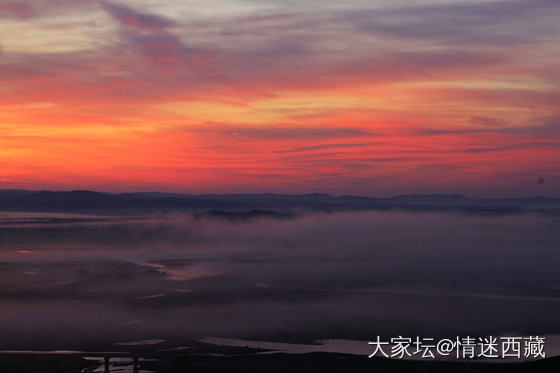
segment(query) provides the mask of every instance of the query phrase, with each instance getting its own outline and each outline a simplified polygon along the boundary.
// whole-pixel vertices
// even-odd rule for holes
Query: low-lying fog
[[[500,334],[539,335],[560,333],[560,218],[533,214],[498,216],[482,216],[438,213],[360,212],[327,214],[311,213],[292,219],[262,219],[239,222],[194,218],[186,213],[138,217],[108,217],[53,214],[0,213],[0,349],[115,347],[115,343],[139,340],[167,340],[182,346],[191,338],[213,337],[307,343],[321,339],[346,339],[367,340],[380,336],[496,335]]]

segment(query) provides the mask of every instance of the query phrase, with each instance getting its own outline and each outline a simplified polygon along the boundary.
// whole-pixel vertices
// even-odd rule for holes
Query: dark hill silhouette
[[[494,199],[473,199],[457,194],[420,194],[400,195],[388,198],[377,198],[358,196],[334,196],[327,194],[317,193],[294,195],[266,193],[244,194],[210,194],[198,195],[150,192],[128,193],[107,193],[84,190],[64,191],[46,191],[0,190],[0,211],[35,211],[84,212],[128,212],[186,210],[199,212],[211,210],[234,211],[266,210],[283,211],[306,210],[328,211],[379,210],[395,209],[414,210],[458,210],[470,212],[504,213],[537,209],[551,211],[560,209],[560,199],[541,197]]]
[[[164,195],[153,197],[148,196],[144,197],[135,193],[119,194],[102,193],[83,190],[74,190],[76,191],[60,192],[45,191],[15,194],[11,193],[5,195],[0,190],[0,209],[18,211],[101,211],[140,210],[204,209],[215,208],[232,208],[230,203],[205,199],[189,198],[188,196],[180,197]]]

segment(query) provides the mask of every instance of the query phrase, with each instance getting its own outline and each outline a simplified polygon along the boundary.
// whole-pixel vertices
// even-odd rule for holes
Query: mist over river
[[[560,333],[560,220],[558,216],[533,213],[489,216],[456,213],[387,211],[373,212],[300,213],[287,219],[259,218],[237,221],[177,213],[127,216],[0,212],[0,348],[4,350],[65,349],[115,349],[136,343],[180,347],[205,338],[241,339],[274,342],[310,344],[318,340],[369,340],[378,336],[392,337],[400,335],[431,337],[466,335],[552,335]]]

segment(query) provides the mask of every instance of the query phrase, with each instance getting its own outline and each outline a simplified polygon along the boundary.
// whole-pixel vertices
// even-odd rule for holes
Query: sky
[[[473,197],[560,195],[560,3],[556,0],[416,0],[405,1],[263,0],[139,0],[117,1],[77,0],[0,0],[0,189],[87,189],[111,191],[232,192],[332,193],[383,196],[404,193],[462,193]]]

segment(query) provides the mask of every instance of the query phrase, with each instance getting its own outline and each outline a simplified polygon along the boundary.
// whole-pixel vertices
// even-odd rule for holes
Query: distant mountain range
[[[316,193],[295,195],[266,193],[256,194],[210,194],[198,195],[150,192],[126,193],[107,193],[82,190],[60,191],[0,190],[0,211],[45,211],[68,212],[132,212],[186,210],[199,213],[206,212],[212,215],[220,215],[219,211],[241,211],[256,210],[261,215],[265,214],[261,210],[291,211],[304,210],[335,211],[404,209],[409,210],[455,210],[496,213],[535,210],[553,210],[560,209],[560,198],[533,197],[526,198],[486,199],[472,199],[458,194],[419,194],[399,195],[388,198],[378,198],[355,196],[334,196],[327,194]]]

